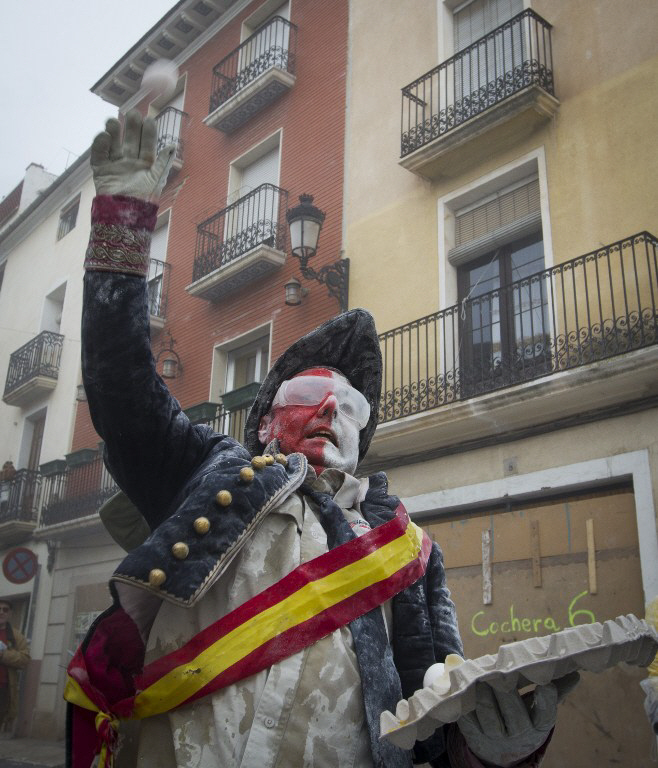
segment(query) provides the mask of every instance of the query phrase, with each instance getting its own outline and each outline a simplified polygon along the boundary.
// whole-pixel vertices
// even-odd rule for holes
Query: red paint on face
[[[296,452],[303,453],[318,474],[327,467],[335,467],[351,473],[355,470],[358,459],[358,449],[359,429],[357,424],[343,415],[338,408],[338,401],[329,389],[321,403],[312,406],[290,405],[273,407],[265,419],[269,419],[265,432],[265,442],[278,438],[281,450],[286,454]],[[324,368],[312,368],[303,371],[296,375],[315,376],[337,379],[343,382],[347,381],[340,373]]]

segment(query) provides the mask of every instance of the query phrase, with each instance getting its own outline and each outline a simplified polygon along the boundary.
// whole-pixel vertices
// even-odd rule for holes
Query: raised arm
[[[105,130],[95,138],[91,151],[91,161],[97,194],[92,210],[92,229],[85,262],[86,269],[82,324],[82,360],[83,378],[94,426],[106,445],[106,462],[118,484],[137,506],[152,528],[167,516],[169,507],[182,485],[213,444],[213,433],[208,427],[192,427],[156,371],[151,349],[146,283],[151,235],[156,221],[158,198],[166,179],[174,148],[167,148],[155,159],[156,127],[154,121],[132,111],[127,114],[123,142],[118,120],[108,120]]]

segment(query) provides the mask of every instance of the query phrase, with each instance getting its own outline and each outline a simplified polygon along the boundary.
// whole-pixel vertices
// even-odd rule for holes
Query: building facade
[[[308,193],[326,215],[312,270],[324,277],[323,268],[341,259],[348,29],[348,3],[322,4],[309,0],[208,2],[179,2],[91,88],[117,109],[120,121],[132,107],[157,119],[159,147],[176,145],[175,162],[161,200],[148,277],[152,346],[158,369],[192,420],[212,423],[217,430],[241,438],[246,413],[270,364],[293,340],[339,311],[341,305],[326,283],[304,280],[304,303],[286,304],[286,284],[299,275],[300,263],[291,256],[286,212]],[[33,469],[40,489],[30,538],[52,571],[49,598],[39,611],[44,648],[25,731],[41,737],[62,737],[64,730],[63,692],[67,662],[92,620],[110,604],[107,581],[123,554],[101,525],[97,510],[119,490],[102,463],[102,443],[93,428],[79,378],[79,333],[77,329],[74,374],[65,387],[61,375],[55,392],[67,395],[69,419],[59,433],[60,442],[43,447]],[[160,57],[176,61],[180,76],[173,93],[161,96],[140,87],[145,67]],[[93,187],[86,158],[87,183],[79,198],[80,220],[86,224],[76,232],[71,273],[81,277]],[[75,313],[79,329],[80,295],[75,294]],[[66,311],[74,306],[67,292]]]
[[[22,700],[15,729],[18,734],[31,733],[33,712],[61,708],[54,692],[58,683],[64,642],[62,602],[52,598],[58,584],[54,569],[61,541],[41,534],[40,507],[48,477],[62,465],[71,449],[80,371],[81,254],[89,235],[89,217],[80,214],[80,210],[89,207],[93,194],[88,152],[58,178],[31,164],[19,187],[21,201],[0,232],[0,372],[4,385],[0,413],[0,428],[3,450],[0,486],[0,595],[13,603],[13,622],[30,640],[31,661],[22,679]],[[12,200],[15,190],[2,203]]]
[[[346,159],[345,253],[350,259],[350,304],[373,310],[380,331],[385,372],[380,421],[364,470],[384,467],[407,508],[442,545],[468,657],[495,652],[501,644],[627,613],[639,614],[658,591],[655,508],[658,501],[656,295],[656,160],[651,129],[658,107],[652,87],[658,68],[651,32],[658,20],[654,3],[642,2],[629,9],[603,0],[586,4],[516,0],[433,1],[408,5],[385,1],[350,3],[350,72]],[[649,765],[653,739],[644,714],[639,686],[645,670],[617,667],[599,675],[587,673],[562,707],[546,765]]]
[[[240,438],[244,417],[266,370],[289,343],[340,309],[325,283],[305,278],[291,253],[286,214],[306,192],[326,214],[313,270],[349,264],[349,306],[372,310],[381,334],[385,373],[379,426],[362,472],[382,468],[409,511],[442,545],[468,657],[495,652],[501,644],[627,613],[643,615],[645,603],[658,594],[656,407],[658,394],[656,165],[651,132],[658,110],[654,89],[658,63],[650,32],[658,20],[651,0],[640,0],[632,14],[611,0],[576,5],[565,0],[425,0],[410,5],[384,0],[313,2],[183,0],[141,38],[91,89],[124,115],[132,107],[157,118],[159,143],[177,145],[153,240],[149,284],[152,346],[159,370],[189,416]],[[41,580],[31,647],[39,664],[26,686],[24,731],[57,737],[63,733],[61,698],[67,659],[93,618],[108,605],[107,580],[122,554],[103,530],[96,512],[118,490],[102,464],[102,449],[78,385],[79,284],[93,184],[74,168],[80,196],[78,224],[61,239],[68,251],[55,278],[45,241],[74,218],[75,194],[59,194],[43,223],[33,210],[28,241],[12,234],[13,222],[0,238],[6,280],[0,291],[0,325],[23,334],[2,334],[7,383],[0,417],[15,467],[39,479],[38,503],[17,540],[0,527],[0,558],[19,545],[35,552]],[[584,679],[563,706],[546,765],[649,765],[652,737],[642,709],[641,670],[618,667]],[[64,341],[58,384],[19,404],[9,372],[11,355],[37,338],[62,301],[61,330]],[[28,243],[49,265],[39,276],[39,302],[10,323],[6,287],[29,279]],[[162,97],[140,88],[143,71],[157,57],[176,61],[180,75],[175,91]],[[34,588],[4,582],[1,593],[23,598],[26,618]],[[298,277],[307,293],[297,305],[285,303],[285,287]],[[35,425],[47,405],[43,442],[36,460]]]

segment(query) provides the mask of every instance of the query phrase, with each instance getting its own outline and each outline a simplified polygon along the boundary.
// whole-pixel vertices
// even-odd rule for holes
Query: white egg
[[[433,683],[440,679],[444,673],[445,667],[444,663],[435,663],[428,668],[425,673],[423,683],[424,688],[430,687]]]
[[[158,59],[147,67],[142,77],[142,87],[151,91],[154,95],[167,97],[173,94],[179,77],[179,72],[177,67],[174,62],[166,59]]]

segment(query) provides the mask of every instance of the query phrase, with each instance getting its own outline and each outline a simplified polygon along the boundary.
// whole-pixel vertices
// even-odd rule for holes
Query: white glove
[[[522,696],[515,690],[508,692],[497,690],[485,683],[478,683],[476,687],[476,709],[458,719],[457,723],[470,750],[480,759],[503,768],[507,768],[531,755],[543,745],[555,723],[558,703],[579,681],[579,673],[572,673],[549,684],[537,686],[533,691]]]
[[[0,641],[0,652],[2,652],[6,650],[8,646],[2,641]]]
[[[175,145],[167,146],[156,156],[157,125],[151,117],[143,119],[138,110],[130,110],[126,116],[122,143],[119,121],[113,118],[107,121],[106,130],[98,134],[93,141],[91,148],[91,164],[97,195],[126,195],[156,203],[164,186],[174,157]]]

